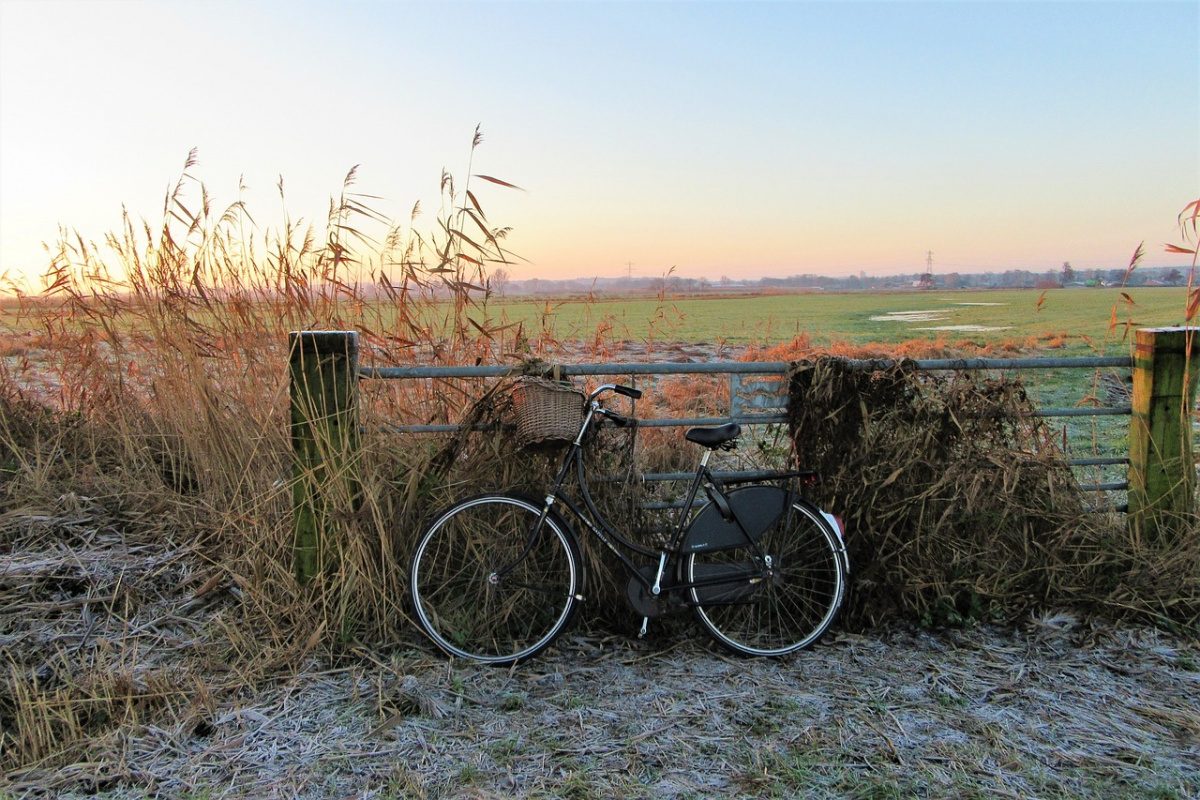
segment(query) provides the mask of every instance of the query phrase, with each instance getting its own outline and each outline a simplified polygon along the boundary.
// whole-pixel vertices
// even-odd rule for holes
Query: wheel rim
[[[759,542],[762,552],[772,557],[774,575],[751,586],[711,590],[689,590],[701,623],[721,642],[735,651],[753,655],[775,656],[795,652],[813,644],[831,624],[840,606],[844,591],[844,572],[833,533],[807,509],[795,505],[787,518],[763,534]],[[737,549],[698,553],[689,556],[686,571],[688,582],[725,570],[741,569],[746,573],[756,573],[759,567],[747,549]]]
[[[577,590],[577,563],[566,533],[551,517],[546,520],[526,558],[521,558],[529,531],[541,510],[516,498],[493,497],[476,499],[455,507],[435,521],[423,538],[413,559],[412,594],[419,623],[440,648],[456,656],[491,663],[510,663],[531,656],[550,643],[569,618]],[[497,575],[506,565],[512,569],[502,576]]]

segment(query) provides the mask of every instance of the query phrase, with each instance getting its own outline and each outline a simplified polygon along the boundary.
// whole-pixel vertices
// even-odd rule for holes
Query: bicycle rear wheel
[[[441,513],[424,533],[413,556],[410,572],[410,592],[419,625],[438,647],[450,655],[496,665],[513,664],[533,656],[551,644],[571,620],[581,598],[583,582],[582,563],[574,536],[558,515],[549,514],[535,533],[541,507],[526,499],[505,495],[485,495],[462,501]]]
[[[758,542],[761,553],[771,559],[769,577],[764,577],[759,555],[747,547],[689,554],[682,565],[686,583],[725,578],[729,579],[714,586],[688,589],[698,622],[722,645],[736,653],[755,656],[780,656],[802,650],[816,643],[834,621],[845,594],[846,576],[844,549],[837,534],[814,506],[797,500],[779,522],[763,533]]]

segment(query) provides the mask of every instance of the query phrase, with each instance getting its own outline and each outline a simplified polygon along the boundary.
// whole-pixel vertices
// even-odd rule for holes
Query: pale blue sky
[[[1174,238],[1175,214],[1200,193],[1200,3],[598,3],[36,2],[0,0],[0,269],[41,270],[38,242],[53,237],[60,221],[96,238],[119,222],[120,205],[157,220],[164,191],[192,145],[200,148],[200,174],[220,206],[235,199],[238,174],[245,174],[250,208],[268,221],[277,205],[273,184],[283,174],[293,215],[320,219],[348,167],[361,163],[359,189],[387,197],[383,210],[402,219],[415,200],[432,203],[442,166],[462,176],[473,126],[482,122],[485,139],[474,168],[524,186],[525,194],[489,189],[481,198],[493,219],[515,227],[510,245],[531,262],[514,270],[516,277],[619,274],[630,259],[642,275],[672,267],[692,276],[915,271],[930,248],[940,269],[1123,266],[1136,244],[1146,238],[1152,263],[1171,263],[1159,245]]]

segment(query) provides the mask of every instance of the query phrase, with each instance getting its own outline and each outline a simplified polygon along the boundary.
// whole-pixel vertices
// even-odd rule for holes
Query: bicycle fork
[[[529,532],[527,541],[522,552],[512,563],[501,568],[492,573],[488,578],[489,583],[495,584],[505,577],[532,552],[536,540],[546,520],[551,514],[559,492],[569,472],[570,467],[580,450],[582,437],[592,417],[593,410],[589,410],[588,414],[578,436],[571,446],[570,453],[564,460],[550,490],[544,498],[544,503],[537,519]]]

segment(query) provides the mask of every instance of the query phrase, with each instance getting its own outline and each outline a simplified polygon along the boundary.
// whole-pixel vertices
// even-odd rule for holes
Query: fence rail
[[[910,363],[920,371],[1010,369],[1088,368],[1110,367],[1129,368],[1134,360],[1127,356],[1087,357],[919,359],[904,362],[894,359],[870,359],[846,360],[850,369],[869,371],[892,368],[899,363]],[[729,374],[785,374],[793,365],[789,362],[755,362],[718,361],[689,363],[659,362],[617,362],[562,365],[560,369],[563,376],[615,375]],[[359,377],[383,379],[475,377],[510,377],[522,374],[521,366],[413,366],[409,367],[359,367]]]

